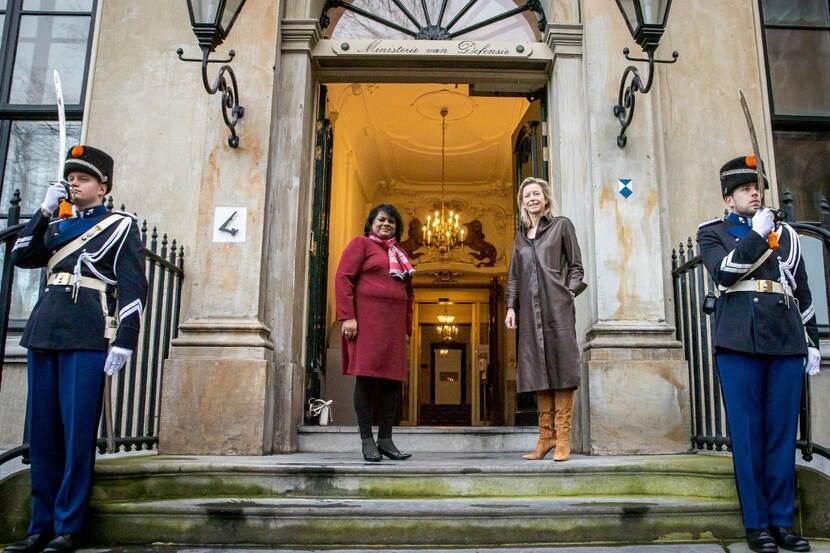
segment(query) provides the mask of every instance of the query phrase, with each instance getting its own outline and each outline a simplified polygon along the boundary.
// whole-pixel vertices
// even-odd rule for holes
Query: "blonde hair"
[[[528,177],[522,181],[519,187],[517,195],[517,202],[522,224],[525,228],[531,228],[532,222],[529,215],[523,206],[522,197],[524,189],[528,186],[534,184],[540,186],[544,197],[547,203],[543,212],[543,216],[551,219],[558,214],[559,210],[557,202],[553,197],[548,182],[542,179],[534,177]]]

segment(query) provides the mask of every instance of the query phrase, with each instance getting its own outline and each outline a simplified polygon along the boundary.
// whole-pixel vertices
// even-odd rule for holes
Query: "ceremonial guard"
[[[798,235],[792,227],[780,221],[780,213],[762,206],[763,190],[759,189],[759,161],[754,155],[730,160],[720,171],[721,192],[730,212],[727,217],[699,225],[697,237],[702,259],[720,292],[714,304],[714,341],[716,363],[728,419],[736,481],[748,545],[755,552],[774,553],[779,547],[791,551],[810,551],[809,543],[791,531],[795,499],[795,448],[800,401],[805,370],[810,375],[818,373],[820,361],[816,320]]]
[[[129,214],[109,211],[102,203],[112,187],[113,159],[103,151],[79,144],[69,150],[63,170],[64,181],[50,185],[40,209],[25,227],[13,249],[14,263],[21,268],[47,268],[46,285],[28,320],[21,342],[28,350],[28,423],[31,466],[32,512],[27,538],[4,549],[11,552],[75,551],[86,516],[95,458],[95,445],[102,404],[105,375],[111,376],[122,368],[135,350],[147,293],[143,246],[135,219]],[[67,199],[74,204],[75,215],[61,220],[55,215],[60,202]]]

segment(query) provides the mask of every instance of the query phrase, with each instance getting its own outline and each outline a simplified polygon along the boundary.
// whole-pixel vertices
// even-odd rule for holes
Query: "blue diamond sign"
[[[632,179],[618,179],[619,194],[623,196],[626,200],[633,192],[632,187]]]

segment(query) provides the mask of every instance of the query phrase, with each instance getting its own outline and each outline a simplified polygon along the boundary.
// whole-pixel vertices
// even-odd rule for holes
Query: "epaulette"
[[[115,213],[121,215],[126,216],[132,219],[133,221],[138,222],[138,217],[135,215],[131,213],[119,210],[112,210],[111,213]]]
[[[698,230],[719,222],[721,222],[724,220],[721,218],[715,218],[715,219],[702,223],[697,227]]]

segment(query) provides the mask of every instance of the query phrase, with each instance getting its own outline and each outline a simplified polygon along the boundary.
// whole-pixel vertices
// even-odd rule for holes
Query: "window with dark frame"
[[[53,70],[58,70],[62,83],[67,123],[67,146],[77,143],[80,138],[97,0],[0,0],[0,118],[0,219],[6,219],[10,201],[15,190],[20,190],[22,218],[27,220],[38,209],[46,188],[57,176],[58,162],[58,129]],[[21,330],[39,295],[40,271],[16,271],[10,317],[10,330]]]
[[[819,203],[823,197],[830,200],[830,83],[830,0],[760,0],[772,124],[773,143],[779,191],[790,191],[793,197],[796,217],[800,220],[821,221]],[[825,282],[825,263],[821,241],[802,235],[801,242],[808,278],[810,282],[820,335],[824,338],[830,335],[830,318],[828,314],[828,298],[819,283]]]
[[[802,220],[820,220],[819,203],[822,198],[830,199],[830,83],[830,0],[760,0],[772,121],[773,139],[779,190],[792,192],[797,217]]]

